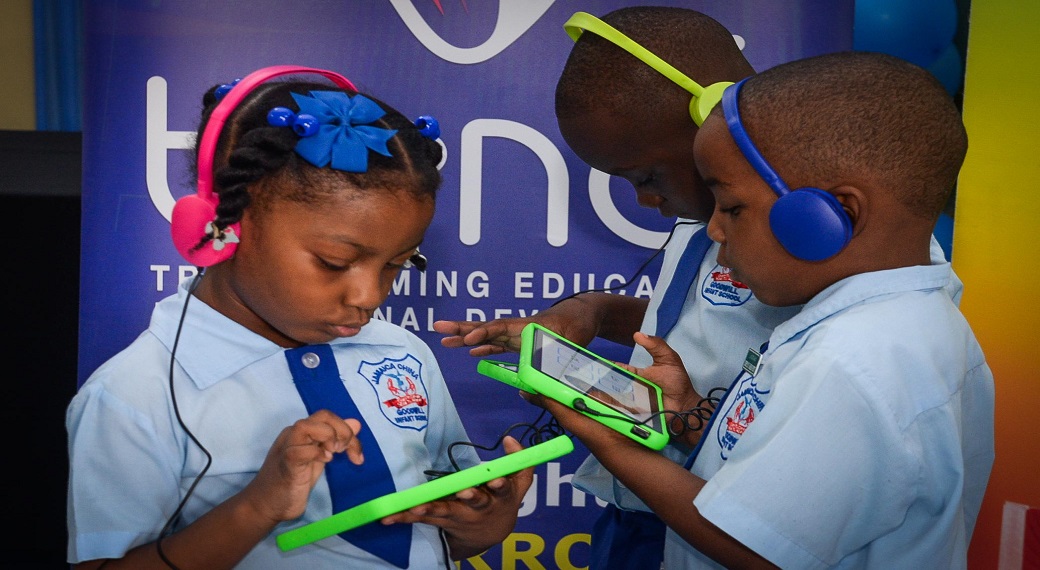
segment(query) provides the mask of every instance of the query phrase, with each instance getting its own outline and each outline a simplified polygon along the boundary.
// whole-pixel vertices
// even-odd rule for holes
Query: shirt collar
[[[286,349],[255,333],[218,312],[196,297],[190,299],[178,341],[177,330],[188,294],[187,290],[192,280],[188,279],[181,283],[176,294],[161,300],[153,312],[149,329],[171,352],[176,339],[176,360],[199,389],[207,388],[256,362],[281,353]],[[381,334],[381,330],[392,325],[373,319],[355,336],[335,339],[327,343],[333,345],[404,346],[396,340],[398,335]]]
[[[850,276],[829,286],[812,298],[795,316],[776,327],[770,338],[769,345],[774,348],[798,335],[807,329],[827,318],[852,306],[876,297],[912,291],[928,291],[947,287],[953,277],[950,263],[939,263],[925,266],[915,266],[864,273]]]

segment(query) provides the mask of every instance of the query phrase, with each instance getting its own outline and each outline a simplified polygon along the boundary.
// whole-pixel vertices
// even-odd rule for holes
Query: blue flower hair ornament
[[[376,103],[361,94],[351,96],[339,91],[312,91],[309,96],[291,93],[299,108],[298,115],[285,107],[276,107],[268,113],[268,123],[274,126],[291,126],[302,137],[295,147],[296,153],[315,166],[321,168],[328,165],[337,170],[359,173],[367,171],[369,150],[391,157],[387,142],[398,130],[369,126],[387,113]]]

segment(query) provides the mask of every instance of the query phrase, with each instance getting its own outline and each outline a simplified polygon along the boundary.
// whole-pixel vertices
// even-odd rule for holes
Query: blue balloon
[[[886,53],[906,60],[925,68],[935,63],[951,43],[956,32],[958,16],[955,0],[855,0],[855,11],[853,49],[860,51],[870,51]]]
[[[951,96],[955,96],[960,89],[964,76],[964,63],[960,53],[954,44],[950,44],[942,53],[936,61],[926,68],[933,74],[943,85]]]

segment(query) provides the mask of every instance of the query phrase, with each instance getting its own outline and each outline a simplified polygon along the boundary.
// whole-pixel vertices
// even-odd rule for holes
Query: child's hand
[[[352,463],[360,465],[364,460],[359,440],[354,436],[361,431],[361,423],[355,419],[342,419],[328,410],[321,410],[284,429],[276,439],[257,475],[244,491],[248,502],[257,511],[258,515],[276,523],[301,517],[305,510],[309,495],[327,463],[331,460],[334,454],[344,452]]]
[[[442,345],[449,348],[472,347],[469,351],[471,356],[482,357],[509,352],[519,352],[521,345],[521,332],[527,324],[534,322],[584,347],[596,336],[598,325],[592,317],[593,313],[580,299],[571,299],[526,318],[503,318],[485,322],[477,321],[436,321],[433,325],[435,331],[445,335],[441,340]]]
[[[658,385],[662,390],[664,409],[679,411],[687,410],[696,406],[701,399],[700,395],[693,389],[691,381],[680,356],[660,337],[651,336],[641,332],[636,332],[633,337],[634,341],[647,350],[653,359],[653,364],[645,368],[638,368],[625,364],[618,364]]]
[[[481,486],[462,490],[447,498],[420,505],[382,519],[382,524],[405,523],[423,523],[442,527],[447,535],[453,558],[458,560],[476,555],[505,539],[514,528],[522,499],[533,482],[534,466],[505,477],[496,478]],[[525,448],[513,437],[506,437],[502,444],[507,453],[514,453]]]

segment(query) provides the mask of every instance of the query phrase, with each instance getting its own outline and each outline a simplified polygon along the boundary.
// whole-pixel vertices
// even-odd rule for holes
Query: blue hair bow
[[[318,121],[318,129],[311,135],[306,135],[296,144],[295,151],[308,162],[320,168],[330,164],[333,169],[350,172],[367,172],[369,149],[388,157],[392,156],[386,142],[398,132],[369,125],[384,116],[386,112],[372,100],[359,94],[352,97],[340,91],[312,91],[309,96],[291,93],[299,108],[299,116],[311,115]]]

